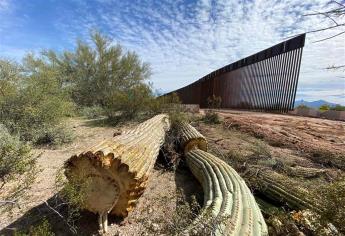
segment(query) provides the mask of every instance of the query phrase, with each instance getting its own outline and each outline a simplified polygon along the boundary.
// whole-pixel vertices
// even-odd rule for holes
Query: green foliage
[[[213,124],[217,124],[221,123],[220,120],[219,115],[215,112],[211,110],[209,110],[205,112],[205,117],[204,115],[203,119],[205,123]]]
[[[36,159],[31,153],[31,147],[27,144],[19,140],[19,137],[15,136],[12,136],[4,126],[0,124],[0,190],[10,183],[9,189],[6,190],[6,195],[0,194],[2,198],[10,200],[15,200],[19,196],[23,194],[28,189],[35,179],[35,176],[37,172],[36,165]]]
[[[43,52],[40,59],[31,61],[25,65],[32,70],[32,68],[44,68],[45,73],[49,73],[55,80],[58,86],[64,90],[78,106],[85,107],[101,107],[109,118],[117,117],[119,114],[128,119],[135,117],[138,113],[150,110],[150,106],[151,102],[154,98],[150,85],[146,83],[146,79],[150,76],[150,69],[148,64],[141,62],[137,54],[133,52],[125,52],[120,45],[113,45],[111,40],[98,32],[92,32],[91,37],[92,45],[78,40],[75,51],[66,51],[62,54],[58,54],[53,51],[47,51]],[[92,109],[87,112],[87,116],[97,116],[93,112],[97,113],[99,110]]]
[[[69,181],[65,178],[63,173],[63,169],[61,169],[57,174],[56,176],[55,185],[58,190],[60,190],[59,192],[59,196],[69,204],[81,210],[84,206],[86,193],[88,185],[88,182],[83,179],[77,178],[73,178]]]
[[[105,104],[105,111],[107,115],[110,119],[116,118],[120,114],[122,118],[128,119],[132,119],[140,113],[143,112],[150,112],[150,105],[153,98],[150,87],[145,84],[139,84],[125,91],[115,91],[111,92]]]
[[[181,105],[180,107],[181,102],[177,94],[176,93],[172,93],[172,94],[161,96],[155,99],[151,102],[151,110],[155,113],[171,113],[175,111],[177,111],[181,112]]]
[[[48,220],[47,219],[43,219],[38,225],[32,226],[30,228],[28,232],[27,233],[25,232],[19,231],[21,232],[16,232],[15,231],[14,236],[55,236],[55,234],[52,230],[52,228]]]
[[[321,111],[325,111],[330,110],[330,106],[326,104],[325,104],[319,107],[320,112]]]
[[[37,145],[50,144],[57,146],[67,143],[71,143],[74,137],[74,136],[71,130],[69,130],[63,126],[51,126],[44,129],[38,130],[38,133],[35,134],[37,138],[36,140],[35,138],[35,142]]]
[[[6,67],[2,66],[0,70],[3,77],[0,78],[3,87],[10,88],[10,92],[6,93],[0,100],[0,121],[8,128],[11,133],[19,134],[22,140],[36,142],[46,135],[47,130],[57,126],[62,121],[63,117],[70,115],[73,109],[73,105],[68,99],[66,92],[60,87],[59,82],[53,70],[43,65],[40,58],[36,59],[32,55],[28,55],[25,59],[23,69],[25,76],[18,71],[8,76],[11,71],[16,71],[16,66],[12,64],[12,68],[7,65]]]
[[[81,108],[79,113],[83,116],[89,119],[95,119],[100,117],[104,115],[104,110],[101,106],[97,105],[93,105],[95,106],[85,107],[83,107]]]
[[[212,97],[208,97],[207,100],[208,108],[217,109],[219,109],[221,105],[221,103],[222,101],[220,96],[215,96],[213,93]]]
[[[341,111],[345,111],[345,106],[339,105],[339,104],[335,106],[330,108],[330,110]]]

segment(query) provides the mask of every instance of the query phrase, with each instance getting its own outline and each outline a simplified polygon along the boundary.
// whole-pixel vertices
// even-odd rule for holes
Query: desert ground
[[[345,164],[345,122],[293,116],[289,115],[236,111],[227,111],[222,110],[217,111],[222,121],[218,124],[207,124],[202,119],[202,114],[194,114],[190,123],[201,132],[208,139],[210,151],[227,162],[240,173],[255,194],[268,222],[270,215],[267,206],[280,210],[288,215],[293,210],[283,200],[279,202],[275,199],[265,196],[265,191],[261,191],[253,177],[260,175],[260,171],[267,171],[287,180],[291,184],[310,192],[317,191],[320,186],[330,183],[344,176]],[[101,141],[112,137],[114,133],[133,127],[137,123],[123,124],[115,127],[105,125],[101,122],[79,118],[74,118],[67,121],[75,136],[74,141],[70,144],[53,148],[49,147],[42,147],[34,151],[41,154],[38,160],[40,171],[28,197],[21,200],[11,214],[1,214],[0,219],[0,235],[13,235],[15,230],[26,229],[43,218],[48,219],[56,235],[73,235],[71,230],[62,213],[56,212],[49,207],[56,204],[56,195],[59,190],[55,188],[55,179],[57,172],[63,168],[64,163],[68,158]],[[161,153],[149,181],[149,185],[140,199],[136,208],[124,219],[110,217],[110,223],[108,235],[161,235],[170,227],[174,226],[176,219],[175,211],[180,203],[180,197],[186,197],[185,201],[190,202],[190,196],[195,195],[198,201],[202,203],[202,188],[183,163],[183,158],[175,171],[165,166],[164,153]],[[75,224],[78,229],[78,235],[98,235],[97,215],[83,211]],[[297,167],[319,169],[315,176],[303,176],[295,174],[289,170]],[[294,227],[294,233],[299,234],[299,224]],[[252,167],[257,171],[253,175]]]

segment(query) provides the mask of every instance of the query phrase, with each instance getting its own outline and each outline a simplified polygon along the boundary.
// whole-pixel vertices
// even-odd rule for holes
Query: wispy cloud
[[[59,13],[53,27],[63,38],[62,42],[69,46],[78,38],[87,38],[90,29],[97,28],[107,34],[130,50],[134,50],[146,61],[151,63],[153,71],[152,81],[155,87],[168,91],[187,85],[208,73],[220,67],[278,43],[293,35],[332,24],[331,22],[320,17],[302,17],[305,13],[320,10],[329,0],[290,0],[282,1],[250,0],[218,0],[174,1],[164,0],[158,1],[148,0],[144,1],[138,0],[125,1],[107,0],[88,1],[74,0],[67,4],[60,4],[55,8]],[[343,36],[319,43],[311,43],[339,31],[335,30],[331,32],[324,32],[308,35],[304,51],[299,84],[298,96],[312,96],[304,91],[309,88],[316,91],[323,91],[330,94],[336,90],[345,90],[344,72],[333,72],[322,69],[328,66],[338,64],[345,61],[345,48]],[[339,96],[336,101],[345,103]]]

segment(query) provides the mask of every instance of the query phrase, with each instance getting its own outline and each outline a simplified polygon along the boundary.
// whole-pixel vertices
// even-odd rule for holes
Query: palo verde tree
[[[126,51],[118,44],[115,46],[109,38],[95,31],[91,35],[91,44],[78,40],[75,51],[71,52],[66,51],[62,54],[58,54],[53,51],[47,51],[43,54],[47,61],[49,66],[58,68],[61,86],[68,90],[72,99],[77,105],[82,107],[99,106],[103,107],[106,111],[109,117],[114,116],[114,111],[120,111],[132,117],[136,113],[143,109],[148,104],[147,100],[153,97],[151,88],[146,82],[150,74],[150,69],[148,64],[142,62],[137,54],[133,52]]]

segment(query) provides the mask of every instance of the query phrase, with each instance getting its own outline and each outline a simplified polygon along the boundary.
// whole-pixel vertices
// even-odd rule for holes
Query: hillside
[[[331,107],[333,107],[337,105],[336,103],[332,103],[324,100],[310,101],[312,102],[308,101],[304,101],[303,99],[301,100],[296,100],[295,103],[295,108],[301,105],[304,105],[308,107],[317,109],[321,106],[323,105],[327,105]]]

